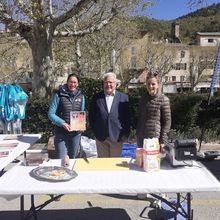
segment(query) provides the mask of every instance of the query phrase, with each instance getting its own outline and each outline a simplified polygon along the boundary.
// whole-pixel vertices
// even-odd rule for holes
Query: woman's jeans
[[[62,134],[56,134],[54,140],[55,147],[56,153],[56,155],[58,159],[62,159],[67,155],[70,157],[68,158],[72,158],[72,159],[76,157],[79,151],[81,136],[80,132],[75,134],[68,135]]]

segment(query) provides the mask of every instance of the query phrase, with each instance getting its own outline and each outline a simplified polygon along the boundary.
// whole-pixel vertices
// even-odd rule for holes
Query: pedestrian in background
[[[53,96],[48,113],[48,117],[55,125],[55,136],[54,141],[56,154],[59,159],[64,159],[67,155],[71,158],[75,158],[79,151],[81,136],[81,131],[71,131],[70,120],[70,111],[85,111],[85,98],[81,91],[79,87],[79,81],[78,77],[74,74],[70,74],[67,79],[67,83],[58,89]]]
[[[117,83],[117,79],[115,74],[111,72],[104,74],[103,83],[103,91],[94,95],[91,102],[89,110],[89,123],[92,130],[95,136],[96,140],[96,144],[98,157],[120,157],[122,149],[122,143],[127,142],[130,132],[130,118],[129,99],[128,95],[123,93],[116,90]]]

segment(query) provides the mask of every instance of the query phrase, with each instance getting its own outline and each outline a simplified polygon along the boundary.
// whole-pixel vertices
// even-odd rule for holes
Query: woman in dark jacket
[[[167,140],[167,135],[170,129],[171,125],[171,114],[169,98],[160,92],[160,80],[158,75],[153,73],[148,73],[146,80],[146,87],[147,91],[141,98],[139,103],[138,116],[139,114],[137,129],[137,141],[138,147],[143,147],[143,138],[158,138],[160,145],[161,149],[164,147]]]
[[[85,111],[85,98],[81,91],[78,87],[79,83],[78,77],[74,74],[70,74],[67,79],[67,83],[59,88],[59,89],[54,95],[52,99],[48,113],[48,117],[55,125],[55,136],[54,141],[56,153],[59,159],[64,159],[67,155],[71,158],[75,158],[78,152],[80,143],[81,135],[81,131],[71,131],[70,120],[70,111]]]

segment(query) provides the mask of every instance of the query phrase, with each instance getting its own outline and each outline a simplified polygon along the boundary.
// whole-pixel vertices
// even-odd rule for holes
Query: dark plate
[[[34,169],[30,172],[30,175],[35,178],[42,181],[57,182],[69,181],[77,176],[77,174],[76,172],[65,167],[51,166],[41,166],[43,167],[38,167]]]

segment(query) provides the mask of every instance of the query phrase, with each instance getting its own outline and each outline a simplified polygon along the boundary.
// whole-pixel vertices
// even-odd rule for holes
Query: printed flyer
[[[86,115],[85,111],[71,111],[70,114],[70,119],[71,131],[82,131],[86,130]]]

